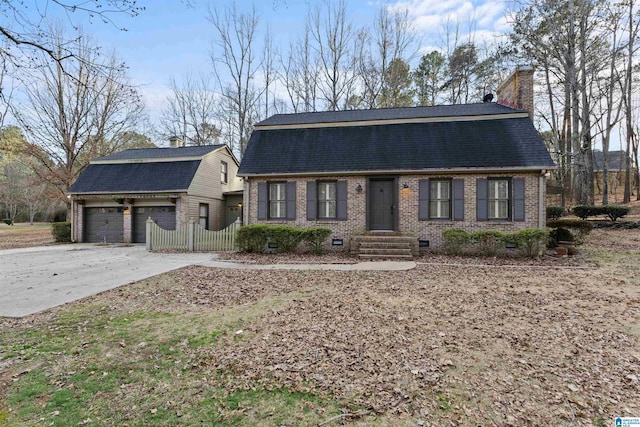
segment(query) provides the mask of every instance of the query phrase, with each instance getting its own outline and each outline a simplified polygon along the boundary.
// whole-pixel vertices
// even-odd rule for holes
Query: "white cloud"
[[[495,40],[498,35],[508,30],[508,24],[505,15],[505,3],[498,0],[482,0],[474,2],[467,0],[400,0],[390,6],[394,10],[407,10],[410,18],[413,22],[415,29],[423,36],[423,46],[420,51],[431,50],[434,45],[443,48],[443,41],[447,33],[453,34],[458,31],[458,39],[465,41],[471,39],[476,41],[489,43]]]

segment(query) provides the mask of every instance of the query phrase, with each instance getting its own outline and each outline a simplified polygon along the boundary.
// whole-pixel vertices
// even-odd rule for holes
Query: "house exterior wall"
[[[397,175],[398,213],[398,231],[404,234],[412,235],[421,240],[428,240],[430,249],[440,249],[443,243],[442,232],[449,228],[459,228],[469,231],[484,229],[512,232],[525,228],[535,228],[544,223],[544,214],[541,219],[540,200],[544,200],[545,185],[540,185],[540,173],[511,173],[467,174]],[[245,221],[249,224],[258,223],[288,225],[299,227],[316,226],[330,228],[334,232],[330,238],[343,239],[345,244],[341,249],[347,249],[346,243],[350,237],[367,233],[367,194],[368,176],[353,176],[317,177],[309,176],[294,178],[276,177],[267,179],[251,178],[247,180],[244,193]],[[524,178],[525,190],[525,221],[476,221],[476,179],[488,177]],[[464,179],[464,221],[418,220],[419,202],[419,180],[426,178],[445,178]],[[306,203],[307,182],[313,180],[329,180],[347,181],[347,220],[307,220]],[[296,220],[258,220],[258,182],[281,181],[296,182]],[[355,190],[358,185],[362,187],[361,191]],[[408,184],[408,188],[403,188],[404,184]]]
[[[199,209],[200,203],[204,203],[209,204],[209,228],[212,230],[218,230],[225,227],[226,207],[223,193],[233,191],[242,190],[243,186],[241,178],[237,177],[238,166],[234,158],[230,155],[226,149],[221,149],[204,156],[188,191],[186,215],[183,219],[185,222],[192,217],[197,223],[199,216]],[[227,182],[223,183],[221,177],[221,161],[227,163]]]

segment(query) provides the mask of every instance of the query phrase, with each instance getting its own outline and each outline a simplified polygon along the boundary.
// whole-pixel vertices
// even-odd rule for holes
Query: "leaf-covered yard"
[[[615,417],[640,415],[640,230],[595,230],[581,255],[569,262],[547,259],[533,263],[499,259],[424,257],[416,269],[405,272],[361,272],[229,270],[192,267],[129,285],[82,301],[22,319],[0,319],[0,382],[5,399],[0,405],[0,421],[13,425],[269,425],[336,425],[343,422],[356,425],[610,425]]]

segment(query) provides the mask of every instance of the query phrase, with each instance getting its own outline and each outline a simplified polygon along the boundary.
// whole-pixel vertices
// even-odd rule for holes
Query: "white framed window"
[[[488,179],[488,199],[487,203],[488,209],[488,219],[501,220],[508,220],[510,217],[510,200],[509,196],[510,192],[510,179]]]
[[[273,182],[269,184],[269,218],[276,219],[282,219],[286,217],[286,183],[282,182]]]
[[[199,223],[200,227],[204,229],[208,229],[209,223],[208,225],[209,217],[209,206],[210,205],[201,203],[200,205],[199,203]]]
[[[451,219],[451,180],[430,180],[429,209],[429,219]]]
[[[221,183],[226,184],[228,181],[228,166],[226,162],[222,161],[221,162]]]
[[[336,219],[336,182],[324,182],[320,181],[318,184],[318,219]]]

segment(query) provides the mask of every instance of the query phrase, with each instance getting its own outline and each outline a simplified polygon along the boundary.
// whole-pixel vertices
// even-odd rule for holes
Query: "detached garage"
[[[141,149],[127,150],[93,160],[69,189],[72,203],[72,240],[79,242],[104,243],[144,243],[146,239],[146,222],[149,217],[162,228],[170,230],[178,228],[192,218],[206,229],[217,230],[225,227],[229,200],[226,195],[242,192],[242,181],[236,176],[238,162],[226,145]]]

